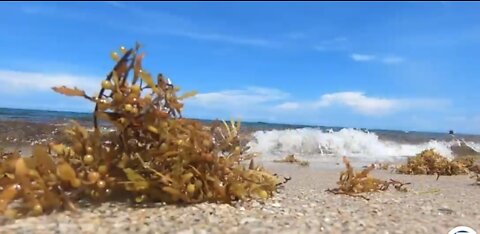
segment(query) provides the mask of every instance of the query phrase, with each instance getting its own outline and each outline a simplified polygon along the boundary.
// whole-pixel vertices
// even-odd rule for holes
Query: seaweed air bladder
[[[91,101],[95,106],[93,113],[94,131],[90,131],[75,122],[63,132],[69,140],[34,146],[31,157],[23,157],[17,152],[1,152],[0,165],[0,214],[14,218],[47,213],[57,210],[75,210],[79,200],[86,200],[95,203],[121,199],[139,203],[157,202],[176,203],[222,202],[227,203],[235,200],[251,198],[256,199],[264,199],[271,197],[281,183],[278,178],[260,167],[246,168],[241,162],[248,159],[239,143],[238,135],[240,124],[234,122],[205,126],[199,122],[181,117],[183,99],[193,96],[195,92],[189,92],[177,97],[178,87],[174,86],[162,74],[154,75],[142,67],[143,54],[138,43],[133,49],[121,47],[119,52],[114,52],[110,55],[117,63],[102,83],[98,96],[90,96],[77,87],[70,88],[62,86],[52,88],[62,95],[81,97]],[[105,121],[113,125],[115,131],[106,133],[99,128],[99,121]]]

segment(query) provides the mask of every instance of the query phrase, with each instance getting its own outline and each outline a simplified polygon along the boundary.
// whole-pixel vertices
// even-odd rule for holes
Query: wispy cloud
[[[372,116],[379,116],[394,113],[400,111],[419,109],[442,109],[446,108],[450,105],[450,101],[446,99],[416,98],[387,98],[367,96],[364,92],[338,92],[336,93],[323,94],[320,99],[312,104],[314,108],[323,108],[338,105],[345,106],[360,114]]]
[[[323,94],[318,100],[300,102],[285,102],[278,105],[274,108],[286,110],[300,110],[300,109],[312,111],[337,106],[345,106],[357,113],[370,116],[382,115],[391,113],[399,109],[401,104],[399,100],[375,97],[370,97],[361,92],[338,92],[334,93]]]
[[[307,38],[307,34],[306,34],[302,32],[292,32],[285,34],[285,37],[292,40],[296,40],[303,39]]]
[[[480,133],[480,113],[474,111],[470,113],[463,113],[460,115],[456,114],[452,115],[447,115],[443,117],[445,121],[440,125],[442,125],[449,128],[448,129],[454,130],[456,132],[460,132],[478,134],[479,131]]]
[[[323,52],[324,51],[336,51],[343,50],[347,49],[348,43],[348,38],[344,37],[335,37],[335,38],[324,40],[321,41],[315,44],[314,49],[317,51]]]
[[[101,1],[107,4],[116,8],[118,8],[122,9],[128,7],[125,4],[120,1]]]
[[[26,72],[10,70],[0,70],[0,89],[2,93],[7,93],[17,95],[21,95],[33,91],[47,91],[51,92],[51,87],[64,85],[70,87],[77,87],[84,90],[89,93],[92,93],[98,90],[101,78],[86,76],[80,76],[68,74],[55,74],[31,72]]]
[[[355,61],[360,62],[364,62],[373,61],[376,57],[375,55],[367,54],[361,54],[355,53],[350,55],[351,59],[353,59]]]
[[[258,46],[269,47],[274,46],[279,44],[269,40],[257,38],[249,37],[245,37],[233,36],[224,34],[212,33],[205,33],[185,32],[177,31],[175,32],[171,32],[171,34],[180,36],[184,36],[193,39],[209,41],[214,41],[233,44],[244,45]]]
[[[29,15],[33,15],[46,17],[53,18],[59,18],[78,21],[91,21],[94,17],[87,12],[75,10],[75,9],[65,7],[61,7],[60,5],[49,4],[34,2],[29,2],[19,6],[19,11],[25,14]]]
[[[289,94],[276,89],[255,87],[251,87],[246,89],[232,90],[227,90],[215,92],[201,93],[192,98],[187,101],[190,103],[196,105],[202,106],[208,108],[223,108],[234,109],[240,107],[255,105],[286,99],[289,95]]]
[[[327,108],[343,106],[358,114],[368,116],[381,116],[403,111],[419,109],[438,109],[447,108],[450,104],[449,100],[441,99],[415,98],[408,99],[388,98],[368,96],[362,92],[349,91],[323,94],[319,99],[311,100],[295,101],[294,97],[290,94],[277,89],[263,88],[250,88],[239,90],[228,90],[216,92],[202,93],[188,101],[188,105],[198,106],[204,108],[226,111],[249,110],[241,114],[254,116],[259,113],[269,112],[274,113],[297,110],[306,113],[315,112]]]
[[[331,106],[336,105],[342,105],[346,106],[359,113],[366,115],[381,115],[392,112],[396,108],[398,104],[396,100],[392,100],[384,98],[370,97],[366,96],[364,93],[358,92],[339,92],[337,93],[325,94],[321,96],[320,100],[316,101],[313,105],[314,108],[322,108]]]
[[[245,89],[227,90],[212,92],[201,93],[192,98],[186,100],[185,103],[187,112],[201,118],[239,118],[245,120],[253,120],[253,121],[261,119],[269,121],[276,121],[277,116],[271,114],[271,107],[277,103],[287,99],[290,95],[287,93],[276,89],[256,87],[251,87]]]
[[[128,14],[128,16],[118,19],[112,20],[101,18],[83,9],[75,11],[62,7],[54,5],[34,4],[23,5],[20,9],[24,14],[37,15],[67,19],[81,20],[87,22],[94,22],[97,24],[103,24],[109,27],[125,30],[129,30],[138,33],[169,35],[187,38],[194,40],[207,41],[238,45],[264,47],[278,47],[281,43],[271,39],[261,38],[260,36],[227,34],[213,30],[210,30],[191,19],[163,11],[156,11],[142,8],[128,3],[116,1],[104,1],[105,4],[115,8]]]
[[[357,62],[371,62],[375,61],[383,63],[388,65],[399,64],[405,61],[403,57],[391,55],[389,56],[380,56],[372,54],[366,54],[354,53],[350,55],[351,59]]]
[[[120,24],[123,29],[127,28],[132,31],[139,32],[178,36],[189,38],[195,40],[208,41],[240,45],[264,47],[273,47],[281,45],[278,41],[276,41],[255,36],[237,35],[227,34],[206,29],[203,26],[188,18],[161,11],[154,11],[145,9],[125,3],[113,1],[109,1],[104,3],[106,3],[120,10],[128,12],[133,17],[132,21],[142,22],[141,27],[137,24],[131,25]],[[117,27],[115,23],[110,26]]]
[[[276,109],[283,110],[287,110],[285,111],[292,110],[296,110],[300,108],[300,103],[294,102],[288,101],[290,102],[285,102],[275,106],[274,108]]]
[[[389,56],[382,58],[382,60],[381,61],[386,64],[398,64],[403,62],[404,60],[404,58],[396,56]]]

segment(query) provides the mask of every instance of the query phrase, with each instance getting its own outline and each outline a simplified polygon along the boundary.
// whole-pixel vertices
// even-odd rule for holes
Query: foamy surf
[[[297,129],[258,131],[253,134],[253,139],[246,145],[250,147],[249,151],[259,153],[262,160],[268,161],[282,158],[289,154],[294,154],[299,157],[315,161],[315,160],[324,161],[328,159],[337,159],[341,156],[346,156],[368,161],[383,160],[392,160],[407,156],[413,156],[426,149],[433,149],[451,160],[455,155],[452,149],[453,146],[460,147],[469,147],[477,152],[480,148],[480,144],[473,142],[466,142],[461,140],[455,139],[448,141],[431,140],[414,144],[396,142],[392,140],[385,140],[380,138],[376,133],[347,128],[336,131],[330,130],[328,131],[312,128]]]

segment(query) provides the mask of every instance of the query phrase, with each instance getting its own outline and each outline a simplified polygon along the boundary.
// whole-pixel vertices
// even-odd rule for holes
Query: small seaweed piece
[[[403,186],[408,185],[412,184],[409,182],[406,183],[399,181],[391,179],[390,180],[389,184],[394,186],[394,188],[398,191],[402,192],[406,192],[409,190],[405,187]]]
[[[469,171],[477,174],[480,174],[480,164],[476,164],[474,165],[473,165],[469,167]]]
[[[301,166],[304,166],[305,167],[310,165],[309,161],[302,161],[298,164]]]
[[[370,164],[373,165],[374,168],[380,170],[390,170],[395,167],[395,165],[389,162],[377,162]],[[366,168],[369,166],[364,166],[364,168]]]
[[[440,192],[442,191],[438,188],[432,188],[427,190],[419,192],[418,193],[419,195],[430,194],[435,194]]]
[[[399,191],[408,191],[404,186],[411,183],[404,183],[395,180],[385,181],[375,178],[370,177],[368,174],[375,168],[373,164],[359,172],[355,172],[349,161],[346,157],[343,157],[343,161],[346,167],[346,170],[340,173],[339,181],[337,183],[340,187],[332,189],[328,189],[325,191],[335,194],[342,194],[351,196],[356,197],[360,197],[364,199],[369,200],[368,198],[358,193],[374,192],[381,191],[386,191],[391,184]]]
[[[303,161],[296,158],[295,155],[291,154],[292,155],[288,155],[284,158],[280,160],[274,160],[274,162],[281,163],[288,163],[297,164],[301,166],[309,166],[309,162],[307,161]]]
[[[353,197],[361,198],[367,200],[367,201],[371,200],[367,197],[361,194],[356,194],[349,192],[344,191],[337,188],[333,189],[327,189],[326,192],[329,192],[336,195],[345,195]]]
[[[472,177],[470,177],[475,179],[475,183],[473,184],[480,185],[480,174],[476,173],[477,174],[472,175]]]
[[[437,153],[432,149],[427,149],[418,154],[414,157],[409,158],[406,164],[400,166],[397,170],[398,173],[405,174],[418,174],[437,175],[437,180],[439,176],[448,175],[448,176],[453,175],[468,174],[468,168],[472,166],[473,162],[473,158],[460,158],[450,161],[445,157]]]
[[[475,180],[474,184],[476,185],[480,185],[480,164],[475,164],[471,166],[470,165],[469,170],[471,174],[470,178],[475,179]]]

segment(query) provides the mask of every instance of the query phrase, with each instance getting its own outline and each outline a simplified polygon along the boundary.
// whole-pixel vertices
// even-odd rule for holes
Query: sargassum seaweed
[[[291,154],[292,155],[288,155],[284,158],[280,160],[274,160],[274,162],[281,163],[286,163],[297,164],[301,166],[309,166],[309,162],[307,161],[303,161],[296,158],[295,155]]]
[[[439,154],[432,149],[427,149],[413,157],[408,158],[408,160],[406,164],[400,166],[397,170],[398,173],[405,174],[418,174],[437,175],[438,180],[438,176],[445,175],[449,176],[452,175],[456,175],[467,174],[474,163],[474,159],[470,157],[462,158],[458,158],[453,160],[449,160],[445,157]]]
[[[108,201],[127,200],[136,203],[152,203],[156,202],[177,203],[221,202],[228,203],[235,200],[251,198],[256,199],[264,199],[272,196],[281,183],[279,178],[259,167],[246,167],[240,163],[249,157],[239,143],[240,122],[221,122],[207,126],[200,122],[182,118],[183,99],[193,96],[196,92],[188,92],[177,98],[178,88],[160,73],[155,77],[142,67],[143,53],[139,53],[140,45],[137,44],[133,49],[121,47],[119,53],[114,51],[111,55],[116,64],[102,84],[98,95],[90,96],[76,87],[72,88],[61,86],[52,89],[64,95],[81,97],[95,103],[93,114],[94,131],[90,131],[75,122],[63,132],[69,139],[65,142],[51,142],[47,145],[38,145],[34,147],[31,157],[23,157],[17,152],[1,152],[0,165],[0,214],[12,218],[44,214],[57,210],[75,210],[78,201],[85,200],[95,203]],[[114,132],[104,132],[99,128],[100,120],[113,127]]]
[[[361,193],[385,191],[389,188],[390,184],[394,186],[396,190],[406,192],[407,190],[405,186],[411,183],[404,183],[395,180],[385,181],[375,178],[369,176],[368,174],[374,169],[374,165],[371,165],[360,172],[355,172],[349,161],[347,157],[343,157],[343,161],[345,165],[346,170],[340,173],[339,181],[337,183],[340,187],[332,189],[328,189],[325,191],[335,194],[342,194],[351,196],[355,197],[359,197],[368,200],[370,199],[360,194]]]

